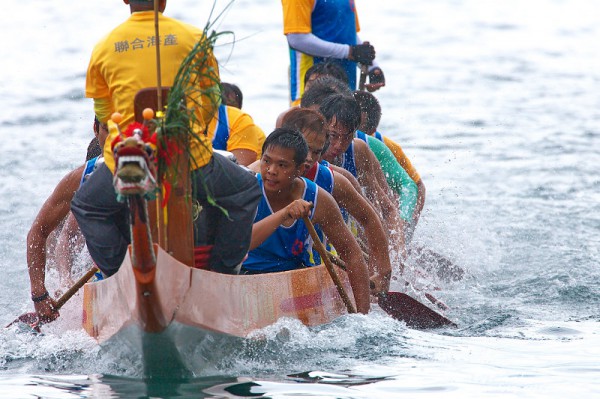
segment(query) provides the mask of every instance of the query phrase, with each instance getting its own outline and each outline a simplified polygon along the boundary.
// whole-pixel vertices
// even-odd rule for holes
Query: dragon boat
[[[140,91],[135,99],[137,121],[122,132],[114,150],[116,167],[114,182],[116,192],[128,205],[130,212],[131,244],[119,271],[109,278],[85,284],[83,288],[83,327],[87,333],[101,343],[121,341],[141,354],[146,374],[151,376],[170,373],[174,370],[191,370],[196,361],[190,358],[190,348],[219,336],[244,338],[284,317],[296,319],[308,326],[325,324],[347,313],[347,304],[338,291],[340,288],[323,265],[284,272],[253,275],[227,275],[195,267],[194,257],[189,160],[181,152],[170,166],[178,169],[176,181],[172,181],[173,172],[157,172],[156,139],[148,128],[157,122],[149,105],[155,104],[157,95],[154,89]],[[163,182],[171,178],[170,196],[167,201],[147,200],[154,193],[162,177]],[[339,267],[336,271],[337,281],[354,301],[346,272]],[[163,212],[168,212],[168,225],[164,225]],[[113,115],[113,121],[118,125],[120,115]]]
[[[196,348],[203,347],[214,350],[215,338],[245,338],[283,318],[295,319],[307,326],[324,325],[345,314],[354,312],[356,307],[348,277],[342,265],[333,266],[331,259],[322,252],[323,265],[283,272],[252,275],[227,275],[203,269],[196,261],[202,255],[194,245],[193,219],[197,210],[192,205],[190,140],[194,138],[193,126],[199,123],[195,110],[201,109],[208,104],[216,108],[211,89],[204,90],[196,88],[197,70],[208,70],[206,78],[216,85],[218,80],[206,66],[206,51],[214,43],[217,34],[205,32],[207,40],[201,41],[183,62],[171,88],[162,87],[158,78],[156,88],[142,89],[134,98],[135,122],[120,132],[120,114],[113,115],[113,121],[119,129],[119,139],[113,142],[116,168],[114,179],[115,191],[128,205],[130,213],[131,244],[119,270],[111,277],[83,285],[83,326],[86,332],[100,343],[125,342],[117,348],[132,348],[141,358],[145,376],[191,376],[199,365]],[[404,293],[389,292],[377,300],[381,308],[393,317],[405,321],[407,325],[419,328],[436,328],[455,324]],[[313,230],[312,235],[317,247],[321,244]],[[163,107],[162,98],[167,98],[167,104]]]

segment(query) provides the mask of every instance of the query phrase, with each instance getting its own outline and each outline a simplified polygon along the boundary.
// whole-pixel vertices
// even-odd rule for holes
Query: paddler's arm
[[[423,179],[419,179],[417,183],[417,188],[418,192],[417,199],[417,203],[415,207],[411,224],[413,230],[417,224],[424,206],[426,194],[426,189],[422,180]]]
[[[358,181],[350,172],[343,168],[332,164],[329,164],[329,165],[333,171],[338,173],[345,177],[352,185],[359,194],[362,195],[362,190]]]
[[[83,171],[84,165],[67,174],[57,185],[50,197],[46,200],[31,227],[27,237],[27,259],[31,288],[31,298],[43,298],[47,292],[45,284],[46,250],[46,241],[49,235],[69,213],[71,200],[79,185],[80,177]],[[36,311],[43,321],[54,320],[59,314],[54,308],[56,304],[52,298],[49,297],[34,303]]]
[[[390,235],[390,242],[393,248],[398,254],[402,260],[406,258],[406,252],[404,236],[404,224],[399,213],[399,205],[396,200],[390,194],[391,191],[388,186],[378,161],[373,153],[362,140],[355,140],[355,145],[357,169],[366,172],[359,175],[359,182],[365,186],[372,202],[379,202],[383,214],[387,216],[382,219],[386,228]]]
[[[370,289],[368,268],[364,260],[360,247],[343,221],[340,211],[333,197],[323,189],[319,188],[317,204],[313,218],[313,223],[320,224],[326,236],[344,261],[348,269],[348,275],[355,299],[357,310],[361,313],[368,314],[370,307]]]
[[[299,219],[310,214],[313,204],[301,199],[297,199],[285,207],[263,219],[253,224],[251,241],[249,249],[250,250],[254,249],[262,244],[268,237],[272,235],[279,226],[287,221],[292,220]]]
[[[69,212],[57,240],[55,251],[55,258],[56,264],[59,274],[61,288],[70,287],[74,282],[72,279],[72,273],[73,260],[78,252],[83,248],[84,242],[83,236],[80,233],[79,227],[73,214]]]
[[[373,207],[360,195],[356,191],[345,177],[335,172],[334,177],[335,181],[333,193],[334,198],[340,206],[346,208],[351,215],[364,227],[368,243],[370,257],[368,266],[372,281],[375,286],[372,293],[375,295],[388,291],[392,271],[389,254],[389,243],[381,222]]]

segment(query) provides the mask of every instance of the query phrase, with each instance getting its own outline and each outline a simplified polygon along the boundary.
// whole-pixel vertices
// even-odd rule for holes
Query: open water
[[[438,282],[437,296],[451,307],[446,315],[458,323],[458,329],[415,331],[375,310],[369,316],[349,316],[312,330],[286,319],[260,333],[267,338],[215,347],[215,357],[190,380],[141,380],[137,360],[99,346],[80,329],[80,298],[75,298],[63,308],[61,319],[36,336],[14,329],[0,329],[0,398],[164,398],[168,397],[371,398],[423,398],[512,397],[525,398],[600,397],[600,96],[600,17],[596,2],[583,0],[492,0],[357,1],[363,37],[375,45],[388,85],[377,94],[383,108],[381,131],[399,141],[423,177],[427,190],[427,204],[415,237],[416,243],[445,255],[468,272],[461,282]],[[41,205],[64,174],[82,163],[91,134],[92,102],[83,96],[85,72],[92,46],[105,32],[128,16],[128,9],[120,0],[5,0],[0,18],[0,124],[2,143],[0,153],[0,323],[4,325],[31,308],[25,253],[27,231]],[[217,29],[235,31],[235,46],[222,43],[218,50],[223,80],[239,84],[245,95],[244,108],[267,133],[279,112],[286,108],[287,49],[282,32],[280,3],[266,0],[238,0],[222,17]],[[171,0],[166,13],[202,27],[206,22],[212,1]],[[222,10],[228,2],[217,1],[216,10]],[[50,273],[50,284],[56,284],[56,276]]]

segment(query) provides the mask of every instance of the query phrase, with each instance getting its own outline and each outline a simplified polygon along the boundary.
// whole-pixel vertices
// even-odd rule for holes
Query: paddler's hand
[[[377,297],[380,295],[389,292],[391,272],[390,274],[381,275],[376,273],[370,277],[370,281],[371,295]]]
[[[43,323],[47,323],[57,319],[60,315],[57,309],[57,304],[55,300],[49,297],[39,302],[34,302],[34,306],[39,319]]]
[[[375,48],[368,42],[364,42],[361,44],[355,45],[351,45],[349,49],[348,58],[350,60],[358,63],[367,65],[371,65],[376,55]]]
[[[373,92],[379,89],[385,85],[385,77],[380,67],[375,67],[370,69],[368,73],[369,83],[365,84],[365,88],[370,92]]]
[[[292,219],[295,220],[299,219],[305,216],[309,216],[310,212],[313,207],[313,203],[301,199],[297,199],[288,205],[285,209],[286,209],[285,214],[284,212],[285,217],[284,221]]]

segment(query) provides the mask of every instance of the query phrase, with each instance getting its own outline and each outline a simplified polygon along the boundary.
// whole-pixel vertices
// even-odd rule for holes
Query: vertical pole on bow
[[[155,38],[156,59],[157,73],[157,111],[162,112],[163,108],[162,89],[161,69],[160,52],[160,46],[159,23],[159,0],[154,0],[154,16]]]
[[[158,241],[159,245],[179,261],[189,266],[194,266],[194,246],[192,216],[190,165],[189,156],[185,152],[176,157],[175,167],[178,172],[167,173],[166,180],[173,184],[166,206],[163,208],[160,204],[162,200],[156,204],[157,211]],[[162,118],[164,110],[163,92],[161,74],[160,40],[159,25],[159,0],[154,0],[155,45],[156,51],[157,81],[157,114]]]
[[[157,101],[157,117],[160,117],[163,111],[162,84],[160,50],[159,16],[159,0],[154,0],[154,18],[155,40],[156,59],[157,81],[156,89]],[[158,204],[162,203],[162,182],[158,182],[161,184],[161,188],[159,196],[160,201],[157,201],[156,206],[156,220],[158,235],[157,239],[160,246],[166,249],[168,244],[166,231],[166,227],[164,221],[166,209],[164,209]]]

